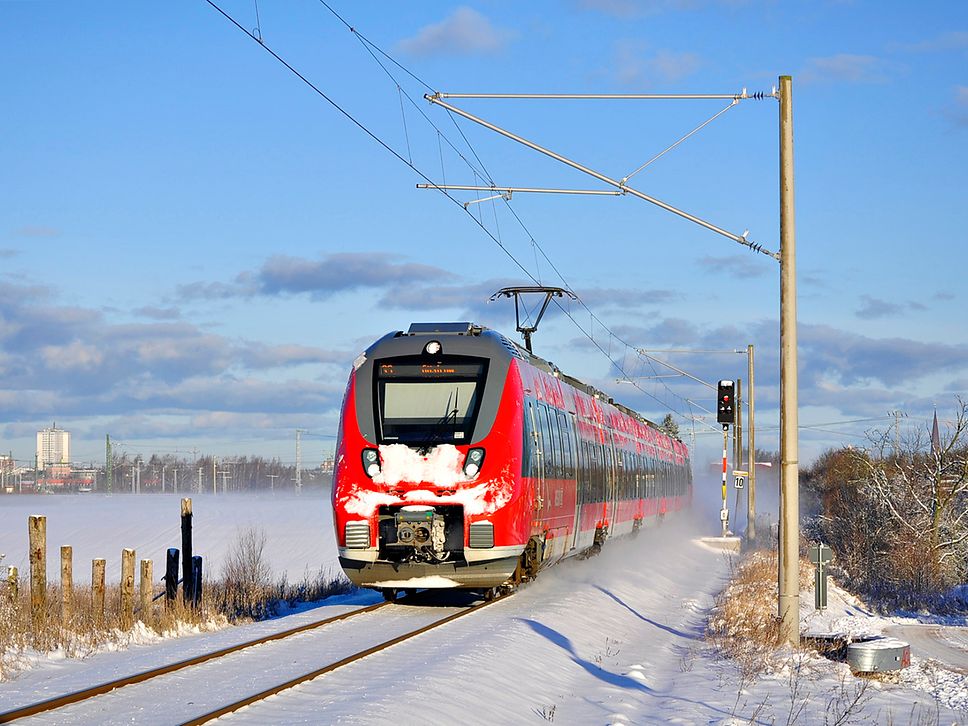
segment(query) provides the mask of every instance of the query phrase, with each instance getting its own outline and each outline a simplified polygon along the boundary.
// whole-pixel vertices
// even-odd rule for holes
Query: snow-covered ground
[[[868,684],[849,723],[968,723],[968,677],[924,663],[914,648],[914,665],[898,684],[854,679],[844,665],[817,658],[792,656],[776,673],[744,680],[737,662],[722,659],[702,638],[705,618],[730,572],[730,556],[697,543],[700,527],[684,518],[644,532],[636,539],[609,543],[600,557],[552,567],[510,599],[234,714],[229,720],[246,723],[474,723],[649,724],[832,723],[864,684]],[[89,557],[134,545],[142,556],[160,557],[167,546],[178,546],[178,497],[115,497],[111,498],[43,497],[20,503],[17,497],[0,497],[0,512],[23,518],[23,526],[0,532],[0,548],[16,566],[26,566],[26,514],[47,513],[50,533],[56,525],[67,539],[52,541],[50,558],[62,542]],[[326,497],[195,497],[196,547],[216,563],[239,527],[256,526],[266,531],[270,558],[277,573],[286,570],[291,578],[336,564]],[[168,661],[344,610],[354,603],[375,601],[372,593],[363,593],[322,603],[319,607],[272,621],[137,646],[121,652],[100,653],[81,661],[42,657],[13,681],[0,684],[0,710]],[[830,607],[822,617],[808,616],[808,628],[878,633],[899,622],[874,616],[844,592],[831,587]],[[322,636],[300,636],[257,667],[262,675],[293,661],[324,663],[327,652],[345,647],[353,629],[339,627]],[[63,711],[30,720],[37,723],[173,722],[163,703],[139,703],[137,710]],[[183,670],[165,691],[174,694],[201,682],[207,696],[224,695],[226,702],[248,690],[255,674],[242,670],[209,678]],[[384,628],[380,611],[371,615],[374,629]],[[812,608],[812,597],[804,593],[804,617]],[[99,523],[95,530],[87,524],[94,515]]]
[[[38,514],[47,516],[47,556],[49,580],[56,581],[59,576],[60,545],[72,545],[75,578],[79,585],[90,577],[92,558],[105,558],[108,582],[120,582],[121,550],[134,547],[137,559],[153,559],[155,573],[163,574],[167,548],[181,548],[180,499],[190,495],[193,509],[193,553],[203,556],[205,572],[217,574],[240,531],[252,528],[266,533],[265,554],[277,575],[287,574],[289,581],[299,581],[306,575],[337,567],[328,490],[304,493],[271,495],[154,494],[148,495],[113,494],[43,495],[0,495],[0,554],[6,554],[0,565],[17,567],[22,576],[28,573],[28,516]]]

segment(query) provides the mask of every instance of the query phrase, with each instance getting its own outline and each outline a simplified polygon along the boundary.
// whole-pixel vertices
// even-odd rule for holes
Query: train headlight
[[[471,448],[468,452],[463,469],[465,476],[472,478],[476,476],[479,472],[483,463],[485,452],[484,448]]]
[[[371,448],[365,448],[362,452],[362,460],[364,470],[369,477],[373,478],[381,472],[381,465],[378,450]]]
[[[425,345],[424,351],[429,355],[436,355],[441,352],[442,346],[440,342],[435,340],[432,340]]]

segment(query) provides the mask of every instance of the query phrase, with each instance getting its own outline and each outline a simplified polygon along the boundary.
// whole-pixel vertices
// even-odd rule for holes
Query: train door
[[[532,400],[528,401],[527,421],[530,437],[530,450],[531,454],[530,465],[530,474],[534,488],[535,506],[535,520],[543,516],[541,511],[543,504],[544,486],[544,462],[542,429],[539,424],[540,418],[540,413],[535,411],[536,405]]]
[[[603,463],[605,482],[605,495],[604,518],[609,524],[608,531],[611,532],[614,527],[617,514],[617,493],[618,485],[616,476],[614,452],[611,433],[606,429],[604,439],[604,459]]]
[[[570,520],[568,524],[567,545],[566,551],[574,549],[579,528],[581,500],[580,494],[581,488],[579,481],[580,469],[578,457],[579,447],[576,424],[576,415],[572,412],[559,412],[559,417],[562,440],[563,463],[564,469],[563,473],[565,490],[565,506],[570,515]]]

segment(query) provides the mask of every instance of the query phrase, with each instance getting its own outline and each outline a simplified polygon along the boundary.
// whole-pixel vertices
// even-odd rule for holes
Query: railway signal
[[[734,401],[734,382],[730,380],[720,380],[718,383],[717,406],[717,419],[718,423],[728,426],[734,423],[735,418]]]

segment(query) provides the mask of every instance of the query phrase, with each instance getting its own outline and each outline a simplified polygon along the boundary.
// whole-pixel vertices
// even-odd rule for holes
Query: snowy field
[[[47,516],[47,559],[49,580],[58,580],[61,544],[73,546],[75,580],[80,584],[90,577],[92,558],[105,558],[108,582],[120,582],[121,550],[135,548],[137,559],[151,559],[159,579],[164,573],[166,550],[170,547],[181,548],[180,502],[183,495],[166,494],[136,495],[79,494],[75,495],[0,495],[0,554],[6,555],[0,564],[17,567],[21,576],[28,573],[28,516],[38,514]],[[193,553],[203,556],[205,572],[217,575],[239,532],[251,528],[266,533],[265,553],[276,577],[286,573],[290,582],[335,566],[336,554],[328,490],[301,494],[255,495],[191,495],[193,510]]]
[[[914,654],[914,665],[899,684],[853,679],[845,666],[819,658],[790,656],[778,672],[744,681],[736,663],[721,659],[702,637],[708,611],[730,572],[730,556],[699,544],[697,524],[683,519],[643,532],[638,539],[608,543],[601,557],[565,563],[542,573],[537,581],[483,611],[238,712],[229,720],[240,723],[375,724],[379,723],[562,724],[833,724],[864,682],[868,685],[846,723],[968,724],[968,676],[935,667]],[[4,522],[23,521],[0,533],[0,551],[7,552],[7,562],[26,568],[26,515],[47,513],[52,558],[61,542],[75,546],[75,572],[81,557],[108,556],[116,569],[121,546],[138,547],[138,556],[162,557],[166,547],[178,544],[178,496],[0,498]],[[319,494],[300,497],[194,497],[197,548],[216,564],[241,526],[265,530],[274,572],[288,571],[290,579],[336,565],[327,498]],[[2,710],[223,645],[340,612],[352,604],[377,601],[376,595],[366,592],[328,600],[311,609],[262,623],[161,641],[148,634],[127,651],[99,653],[79,662],[56,655],[36,659],[14,680],[0,684]],[[847,594],[832,588],[830,609],[820,620],[803,607],[810,626],[876,633],[902,622],[873,616]],[[154,703],[100,713],[71,707],[27,723],[171,723],[173,715]],[[207,678],[186,672],[172,676],[170,694],[194,687],[229,700],[247,689],[252,673]],[[288,642],[277,662],[280,670],[291,661],[321,659],[318,639],[306,636]],[[326,644],[337,650],[343,628],[333,628]],[[383,628],[386,621],[373,613],[373,628]]]

